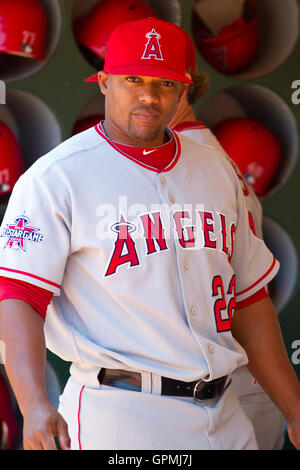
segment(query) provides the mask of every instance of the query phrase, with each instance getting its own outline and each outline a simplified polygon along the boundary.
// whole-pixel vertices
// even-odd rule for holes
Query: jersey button
[[[170,193],[169,195],[169,199],[171,203],[174,203],[175,202],[175,198],[174,198],[173,194]]]
[[[211,353],[213,353],[215,351],[215,347],[214,346],[210,344],[208,347],[208,351]]]
[[[192,315],[196,315],[197,313],[197,308],[194,306],[192,306],[191,311]]]
[[[164,185],[166,184],[166,178],[163,176],[161,176],[160,179],[161,184]]]
[[[184,268],[187,272],[190,268],[190,265],[188,261],[185,261],[184,264]]]

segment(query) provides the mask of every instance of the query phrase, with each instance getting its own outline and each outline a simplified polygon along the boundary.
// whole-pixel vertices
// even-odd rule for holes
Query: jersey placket
[[[187,299],[184,285],[189,283],[189,279],[192,275],[194,259],[192,255],[193,251],[181,249],[178,244],[178,240],[175,240],[175,236],[178,235],[175,228],[173,216],[174,212],[173,210],[183,209],[182,204],[177,201],[174,192],[169,183],[171,177],[170,173],[166,174],[160,173],[157,178],[157,188],[163,203],[167,207],[170,214],[169,221],[169,232],[170,242],[173,245],[174,253],[176,253],[177,269],[179,283],[181,288],[186,317],[191,330],[193,332],[195,325],[198,312],[198,307],[196,299]]]
[[[200,305],[201,294],[190,286],[194,286],[192,281],[197,275],[194,264],[199,262],[199,257],[196,252],[202,247],[196,245],[202,241],[195,237],[195,246],[183,248],[179,242],[179,235],[173,217],[174,211],[180,211],[186,209],[185,205],[176,196],[176,187],[172,180],[172,171],[166,174],[158,174],[157,179],[157,185],[158,191],[163,202],[170,212],[170,241],[176,254],[176,262],[178,278],[178,282],[181,288],[182,300],[184,306],[186,322],[202,353],[202,360],[199,358],[205,368],[206,372],[205,380],[210,380],[214,378],[214,366],[216,349],[216,345],[211,341],[201,335],[203,327],[202,322],[205,321],[205,313],[203,317],[203,305]],[[195,226],[196,231],[195,236],[197,238],[197,230]],[[191,210],[195,211],[195,207]],[[188,215],[193,217],[193,214]]]

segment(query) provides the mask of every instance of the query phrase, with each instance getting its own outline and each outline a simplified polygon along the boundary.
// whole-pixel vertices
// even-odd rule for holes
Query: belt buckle
[[[201,383],[202,387],[201,387],[202,389],[205,384],[205,382],[203,380],[199,380],[195,385],[193,391],[193,397],[196,401],[200,402],[207,401],[202,399],[201,399],[197,397],[197,392],[201,391],[200,390],[198,387]]]
[[[226,383],[228,376],[224,376],[219,379],[216,379],[210,382],[206,382],[202,380],[199,381],[195,384],[193,392],[193,397],[196,401],[201,402],[209,401],[211,404],[211,400],[218,400],[229,386],[231,383],[231,379]],[[196,393],[204,389],[207,385],[208,389],[206,390],[207,398],[199,398]],[[199,390],[198,386],[201,384],[202,386]]]

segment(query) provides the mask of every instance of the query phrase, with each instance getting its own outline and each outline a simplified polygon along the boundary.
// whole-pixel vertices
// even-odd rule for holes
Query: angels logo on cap
[[[155,29],[151,29],[153,30],[146,34],[146,36],[148,39],[142,59],[149,59],[153,57],[157,60],[163,60],[161,49],[159,42],[160,37],[161,38],[160,34],[155,31]]]
[[[186,44],[185,31],[178,26],[166,21],[156,18],[151,17],[119,24],[111,34],[107,44],[107,48],[104,67],[104,72],[117,75],[131,74],[138,75],[164,78],[192,84],[192,80],[186,76],[186,66],[185,62]],[[148,40],[145,44],[145,36]]]

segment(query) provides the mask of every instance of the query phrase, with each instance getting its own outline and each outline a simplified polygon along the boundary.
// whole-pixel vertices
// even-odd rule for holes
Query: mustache
[[[147,114],[157,114],[161,115],[161,109],[158,107],[154,105],[147,106],[145,105],[141,105],[139,106],[138,106],[132,110],[131,114],[133,114],[137,112],[144,112]]]

